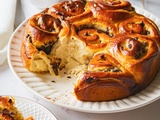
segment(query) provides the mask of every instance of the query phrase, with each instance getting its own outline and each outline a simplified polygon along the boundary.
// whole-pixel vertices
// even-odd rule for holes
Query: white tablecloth
[[[6,59],[7,55],[8,42],[10,37],[11,36],[14,29],[14,24],[16,9],[16,0],[8,0],[6,1],[2,1],[4,2],[0,4],[0,17],[1,15],[0,22],[0,65],[3,64]]]

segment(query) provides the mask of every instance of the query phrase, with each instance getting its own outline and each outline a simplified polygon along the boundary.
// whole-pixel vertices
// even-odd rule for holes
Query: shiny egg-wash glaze
[[[49,72],[53,75],[59,75],[59,71],[64,68],[73,73],[80,74],[77,78],[77,82],[74,87],[74,94],[78,100],[87,101],[106,101],[115,100],[128,97],[141,91],[153,80],[157,73],[160,65],[159,58],[160,55],[159,46],[160,37],[158,28],[155,23],[148,18],[135,12],[135,8],[127,1],[115,0],[88,0],[86,1],[78,0],[72,1],[65,1],[52,6],[37,14],[30,18],[26,27],[24,38],[22,43],[21,54],[22,60],[25,67],[34,72]],[[78,65],[82,69],[75,70]]]

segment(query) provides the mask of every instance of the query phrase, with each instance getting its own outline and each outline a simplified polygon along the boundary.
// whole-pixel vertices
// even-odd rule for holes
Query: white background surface
[[[0,67],[0,95],[12,95],[25,97],[34,100],[48,108],[57,118],[59,120],[160,120],[160,100],[158,100],[144,107],[137,109],[125,112],[108,114],[98,114],[84,113],[70,110],[56,106],[47,101],[44,100],[35,95],[19,82],[15,76],[14,76],[9,67],[7,61],[1,66]],[[19,0],[17,6],[17,13],[15,23],[15,27],[16,27],[25,19],[40,11],[39,9],[29,3],[25,0],[21,0],[21,4]],[[147,4],[145,4],[145,8],[159,17],[160,17],[160,8],[157,6],[160,6],[160,3],[147,2]],[[136,6],[141,7],[142,7],[140,0],[132,0],[131,2]]]

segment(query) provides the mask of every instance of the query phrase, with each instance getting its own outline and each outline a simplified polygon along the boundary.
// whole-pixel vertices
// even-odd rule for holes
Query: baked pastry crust
[[[59,71],[63,68],[67,69],[68,73],[74,74],[78,74],[77,81],[74,87],[74,94],[78,100],[87,101],[106,101],[115,100],[131,96],[141,91],[150,84],[158,72],[160,64],[160,53],[159,49],[160,45],[160,36],[159,29],[153,21],[146,17],[135,12],[135,8],[127,1],[119,0],[75,0],[71,1],[65,1],[52,6],[37,14],[30,18],[27,23],[24,37],[21,48],[21,56],[24,66],[29,70],[33,72],[49,72],[53,75],[59,75]]]
[[[32,116],[25,118],[24,118],[22,114],[17,108],[16,106],[15,108],[15,99],[13,97],[5,96],[0,96],[0,120],[34,120]]]

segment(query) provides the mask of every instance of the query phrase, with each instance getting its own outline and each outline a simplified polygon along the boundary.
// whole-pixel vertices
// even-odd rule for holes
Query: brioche
[[[120,99],[133,95],[141,91],[151,83],[159,70],[160,62],[160,53],[159,49],[160,45],[160,36],[159,29],[153,21],[146,17],[136,12],[134,7],[128,1],[120,0],[74,0],[72,1],[66,1],[56,4],[33,16],[28,21],[25,29],[25,33],[20,52],[23,64],[29,70],[33,72],[43,73],[44,72],[49,72],[53,75],[60,75],[59,71],[63,69],[67,70],[68,74],[76,74],[77,76],[76,84],[74,86],[74,95],[78,100],[87,101],[108,101]]]
[[[17,107],[15,105],[15,99],[13,97],[5,96],[0,96],[0,120],[34,120],[32,116],[30,116],[26,118],[24,118],[24,117],[21,112],[22,111],[19,111]]]

